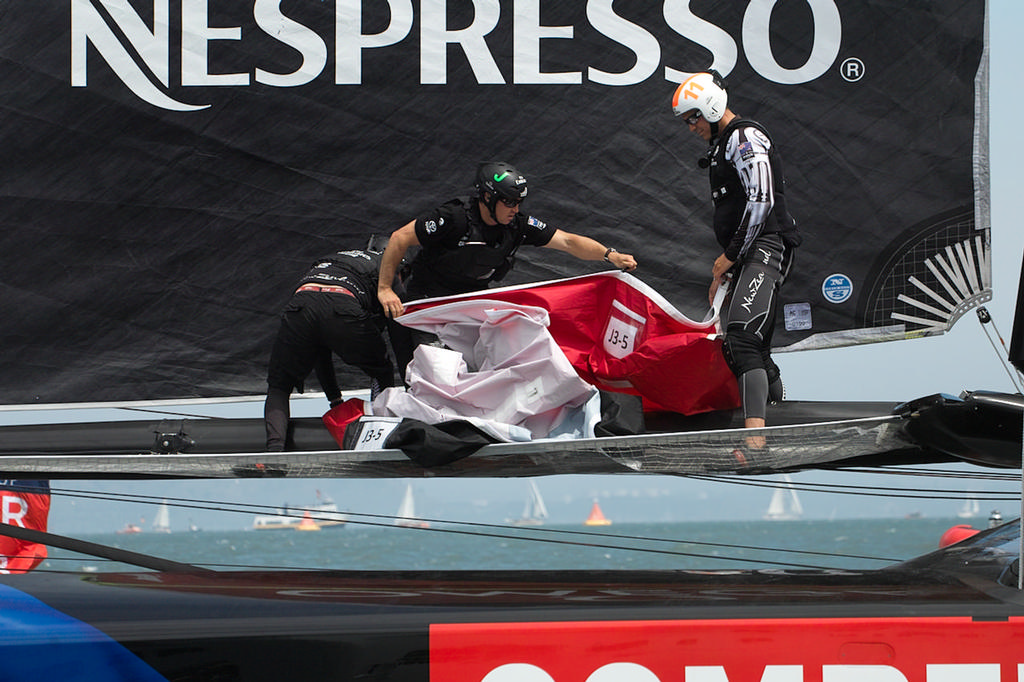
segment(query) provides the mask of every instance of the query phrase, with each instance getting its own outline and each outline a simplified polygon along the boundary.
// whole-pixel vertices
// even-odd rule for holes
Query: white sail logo
[[[300,67],[289,73],[266,72],[255,63],[250,71],[221,72],[210,61],[211,45],[221,56],[231,41],[245,41],[242,25],[210,27],[209,0],[180,0],[180,22],[171,22],[171,0],[153,0],[152,28],[127,0],[71,0],[71,86],[88,87],[87,55],[97,54],[135,95],[154,106],[175,111],[195,111],[210,106],[185,103],[170,96],[172,47],[180,49],[180,86],[246,87],[255,83],[277,87],[295,87],[309,83],[325,72],[330,58],[328,42],[314,30],[283,14],[280,0],[252,0],[252,18],[263,39],[269,36],[300,54]],[[414,25],[418,26],[420,84],[446,84],[449,45],[461,48],[479,84],[524,84],[575,85],[586,81],[611,86],[633,86],[653,76],[662,63],[662,44],[652,32],[615,13],[612,0],[586,0],[586,18],[591,28],[633,53],[623,59],[624,71],[606,71],[581,63],[579,70],[553,72],[541,70],[541,42],[574,39],[575,25],[541,25],[541,0],[514,0],[512,15],[512,79],[503,75],[485,39],[497,28],[501,12],[500,0],[473,0],[473,23],[462,29],[448,29],[446,0],[421,0],[417,17],[412,0],[387,0],[390,21],[384,31],[368,34],[362,33],[362,0],[336,0],[334,8],[334,82],[338,85],[362,85],[362,57],[365,50],[386,49],[408,39]],[[663,0],[662,15],[672,34],[664,39],[668,45],[685,39],[706,49],[712,56],[711,66],[727,76],[737,64],[740,45],[751,67],[765,79],[782,84],[806,83],[821,76],[835,63],[843,29],[835,0],[806,0],[813,19],[812,43],[805,63],[797,68],[783,68],[773,56],[769,26],[776,0],[750,0],[744,13],[739,45],[726,31],[692,13],[688,0]],[[664,80],[683,83],[689,72],[664,65]],[[177,42],[172,43],[171,26],[181,27]]]

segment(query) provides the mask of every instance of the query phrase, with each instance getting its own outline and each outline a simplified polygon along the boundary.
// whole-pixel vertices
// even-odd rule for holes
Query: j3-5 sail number
[[[390,429],[383,427],[379,427],[375,428],[371,428],[365,429],[360,443],[365,444],[382,440],[386,436],[384,435],[392,429]]]
[[[362,450],[379,449],[383,447],[387,438],[401,420],[400,418],[382,417],[367,419],[362,423],[362,430],[353,449],[358,450]]]
[[[619,329],[610,329],[609,335],[606,339],[606,344],[626,350],[630,348],[631,335],[630,335]]]
[[[640,330],[639,326],[633,322],[611,315],[605,328],[603,339],[603,347],[606,353],[616,358],[622,358],[633,352]]]

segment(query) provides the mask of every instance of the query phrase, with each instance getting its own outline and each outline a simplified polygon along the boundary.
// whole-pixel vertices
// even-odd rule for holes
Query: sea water
[[[526,528],[458,523],[433,525],[428,529],[395,527],[387,523],[350,521],[347,525],[314,531],[280,530],[247,530],[85,535],[80,539],[179,562],[196,564],[220,570],[273,569],[446,570],[613,569],[625,570],[664,569],[879,568],[934,551],[946,529],[966,521],[955,518],[901,518],[887,519],[642,523],[626,523],[600,527],[556,525]],[[116,571],[137,569],[79,553],[53,548],[41,569],[74,571]],[[972,519],[974,528],[985,528],[985,518]]]

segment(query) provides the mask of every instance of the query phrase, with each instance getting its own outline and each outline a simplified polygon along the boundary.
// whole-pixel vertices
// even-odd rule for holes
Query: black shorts
[[[327,348],[347,364],[357,367],[386,386],[392,385],[392,367],[383,335],[383,317],[370,314],[360,306],[356,298],[347,294],[326,292],[297,292],[284,310],[269,362],[267,382],[269,386],[290,391],[294,388],[301,390],[305,379],[313,369],[319,354]]]

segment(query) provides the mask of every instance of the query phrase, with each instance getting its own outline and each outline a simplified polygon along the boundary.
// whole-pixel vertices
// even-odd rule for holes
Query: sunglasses
[[[513,199],[507,198],[500,198],[500,202],[504,205],[509,208],[514,208],[518,206],[522,203],[522,200]]]
[[[701,112],[697,112],[693,114],[684,118],[685,123],[692,126],[697,124],[701,120],[702,116]]]

